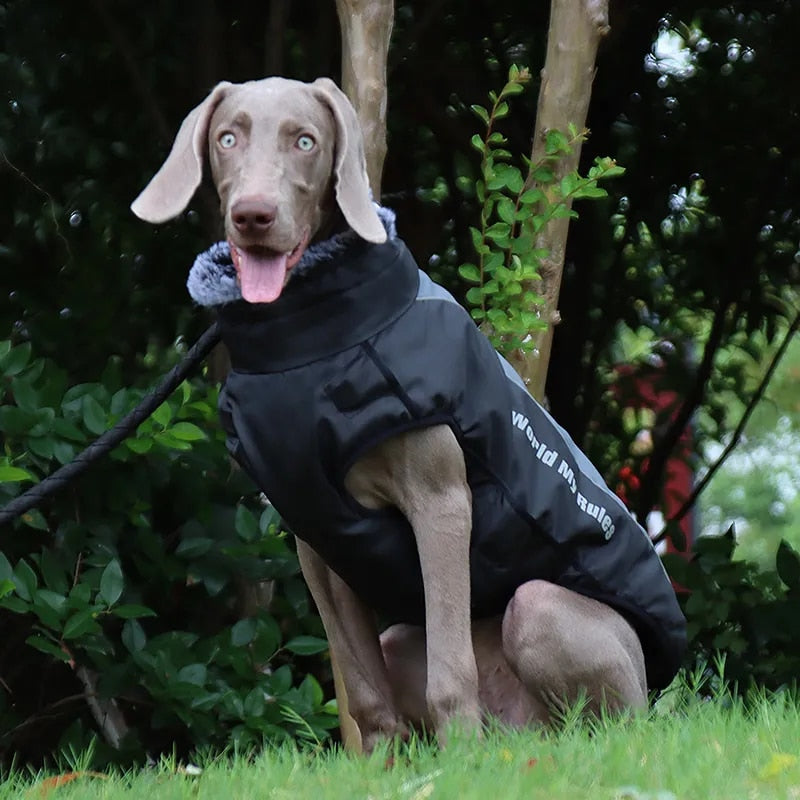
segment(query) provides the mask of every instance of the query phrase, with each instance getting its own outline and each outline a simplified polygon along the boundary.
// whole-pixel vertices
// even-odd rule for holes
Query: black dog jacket
[[[309,543],[367,604],[394,621],[424,623],[423,583],[414,537],[408,521],[396,511],[371,511],[360,506],[343,487],[347,470],[366,452],[383,440],[405,431],[441,424],[450,426],[463,448],[473,501],[471,548],[471,600],[473,617],[501,614],[518,586],[533,578],[548,580],[617,608],[636,629],[643,644],[649,688],[663,688],[674,678],[686,646],[685,622],[662,564],[647,535],[562,428],[530,396],[519,377],[494,350],[463,308],[442,288],[420,271],[403,242],[394,236],[381,246],[343,235],[330,248],[307,253],[299,273],[274,303],[252,305],[236,298],[235,278],[223,244],[197,259],[189,284],[195,300],[216,307],[233,366],[220,397],[220,413],[231,453],[272,502],[294,534]],[[382,217],[393,234],[393,221],[382,208]]]

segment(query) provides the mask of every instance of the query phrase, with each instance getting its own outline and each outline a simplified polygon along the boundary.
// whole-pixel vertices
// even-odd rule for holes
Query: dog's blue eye
[[[235,146],[236,142],[236,136],[231,132],[224,132],[219,136],[218,140],[221,147],[225,149],[229,149]]]
[[[305,152],[309,152],[313,149],[315,145],[315,141],[311,136],[307,135],[301,135],[297,140],[296,144],[299,149]]]

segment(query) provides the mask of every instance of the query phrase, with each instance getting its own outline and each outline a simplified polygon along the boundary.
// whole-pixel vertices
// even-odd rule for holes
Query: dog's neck
[[[197,256],[188,276],[187,287],[191,297],[200,306],[211,307],[239,301],[242,297],[227,241],[222,241],[212,245],[209,249]],[[349,228],[310,245],[291,273],[290,281],[302,280],[321,265],[329,266],[360,241],[356,234]],[[376,210],[390,240],[396,238],[395,214],[391,209],[376,205]]]

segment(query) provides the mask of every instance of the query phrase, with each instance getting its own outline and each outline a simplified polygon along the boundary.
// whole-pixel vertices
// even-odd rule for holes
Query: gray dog
[[[221,202],[227,240],[197,259],[190,276],[189,289],[197,303],[216,307],[233,364],[219,408],[232,454],[269,497],[295,535],[302,569],[322,618],[366,751],[382,736],[404,735],[410,725],[426,725],[443,736],[449,722],[476,729],[487,714],[513,726],[541,721],[585,693],[590,710],[645,707],[648,688],[663,688],[675,676],[685,647],[685,623],[666,575],[648,538],[569,437],[528,394],[521,380],[497,354],[452,297],[420,271],[395,231],[394,214],[371,203],[358,120],[345,95],[327,78],[308,83],[271,78],[238,85],[222,82],[183,122],[168,159],[131,207],[140,218],[157,224],[183,212],[199,184],[206,155]],[[379,635],[378,616],[389,626]]]

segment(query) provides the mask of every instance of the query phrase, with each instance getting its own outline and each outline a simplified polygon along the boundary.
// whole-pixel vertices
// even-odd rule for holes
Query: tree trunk
[[[533,163],[539,162],[545,154],[545,135],[550,130],[566,131],[571,123],[580,131],[584,129],[588,110],[599,42],[608,32],[608,0],[552,0],[547,50],[538,102],[531,159]],[[569,218],[552,219],[538,235],[536,246],[549,252],[541,265],[541,279],[535,288],[545,299],[543,313],[548,329],[534,334],[535,348],[531,353],[513,355],[512,360],[535,398],[543,400],[554,327],[559,321],[558,302],[569,222]],[[581,149],[579,141],[569,156],[559,160],[556,169],[556,181],[577,168]]]
[[[374,197],[379,199],[382,170],[387,148],[386,138],[387,90],[386,84],[388,51],[393,22],[393,0],[336,0],[342,36],[342,88],[355,107],[364,136],[367,170]]]
[[[546,131],[553,129],[567,131],[570,122],[583,131],[589,103],[599,41],[608,32],[608,0],[553,0],[545,65],[543,69],[532,155],[534,163],[543,157]],[[389,41],[393,22],[393,0],[336,0],[342,34],[342,87],[354,105],[364,134],[367,169],[374,197],[379,199],[381,175],[386,151],[386,119],[387,101],[386,70]],[[542,399],[554,327],[558,319],[557,307],[569,219],[552,220],[538,238],[537,246],[547,250],[549,255],[542,265],[541,291],[545,298],[545,314],[548,321],[548,329],[538,336],[536,350],[515,363],[535,397]],[[339,705],[343,744],[349,749],[360,749],[360,731],[347,712],[347,699],[338,665],[332,662],[336,692]],[[559,161],[559,178],[577,168],[581,150],[578,143],[570,156]]]
[[[336,0],[342,38],[342,88],[355,107],[363,134],[368,177],[375,201],[380,198],[381,179],[387,147],[386,139],[387,89],[387,61],[394,14],[393,0]],[[361,752],[361,736],[357,725],[348,712],[348,703],[341,673],[336,662],[332,657],[332,668],[336,695],[338,703],[342,741],[347,749]]]

